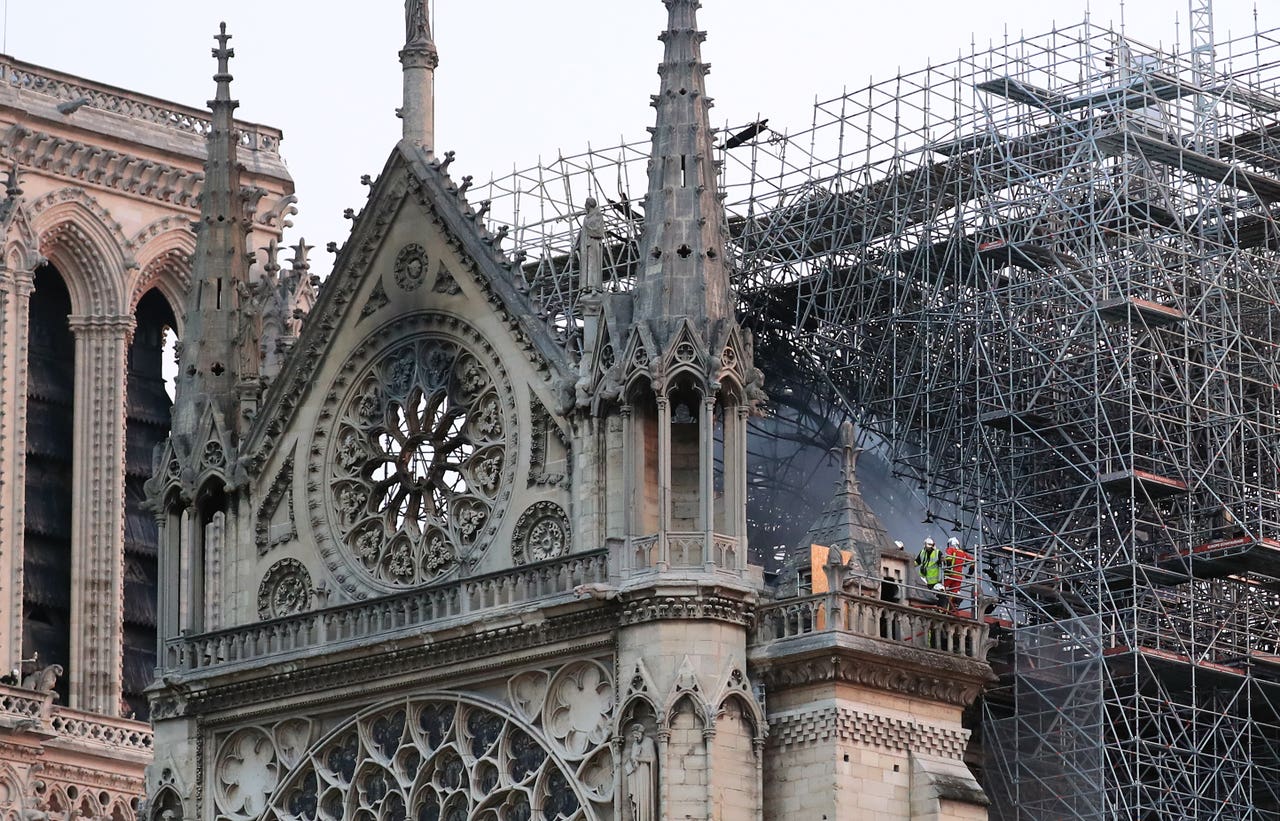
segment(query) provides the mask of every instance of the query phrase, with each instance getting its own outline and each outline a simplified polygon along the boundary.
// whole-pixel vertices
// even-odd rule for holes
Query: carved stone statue
[[[426,6],[426,0],[406,0],[406,45],[414,45],[427,43],[431,40],[428,17]]]
[[[579,263],[581,268],[580,283],[582,288],[588,291],[596,291],[602,287],[603,271],[603,247],[606,234],[605,222],[595,198],[588,198],[585,203],[586,209],[579,243]]]
[[[656,821],[654,778],[657,758],[655,744],[647,734],[643,725],[636,723],[631,726],[629,732],[629,743],[624,759],[624,768],[628,801],[631,812],[629,821]]]
[[[22,688],[47,693],[53,691],[56,685],[57,678],[63,674],[64,668],[59,664],[52,664],[26,676],[22,683]]]

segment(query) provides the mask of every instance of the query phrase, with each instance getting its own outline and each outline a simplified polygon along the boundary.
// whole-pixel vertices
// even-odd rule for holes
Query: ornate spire
[[[215,38],[219,46],[211,51],[218,64],[215,97],[210,102],[212,127],[208,136],[204,186],[200,198],[200,219],[196,224],[197,246],[193,261],[192,285],[185,308],[185,333],[174,413],[173,435],[193,445],[206,406],[211,406],[233,436],[238,427],[241,382],[257,378],[256,357],[243,355],[242,348],[256,347],[256,341],[242,338],[249,325],[244,314],[252,306],[240,304],[249,290],[249,265],[245,250],[245,237],[251,229],[242,192],[234,112],[239,103],[231,98],[229,62],[234,55],[224,23]]]
[[[406,0],[406,42],[399,55],[403,70],[404,99],[399,114],[403,121],[403,140],[420,146],[431,152],[434,146],[434,71],[440,61],[432,35],[426,0]]]
[[[851,422],[845,421],[840,427],[841,478],[835,493],[806,533],[792,561],[805,561],[811,544],[816,544],[853,552],[857,564],[856,569],[861,575],[872,578],[879,577],[880,554],[895,548],[883,524],[861,495],[856,474],[858,457],[864,450],[857,446],[855,429]]]
[[[641,242],[643,265],[637,291],[636,318],[656,320],[659,330],[672,319],[686,316],[696,321],[704,317],[711,322],[733,318],[728,269],[723,257],[727,236],[723,206],[717,192],[717,175],[709,117],[711,102],[705,93],[705,77],[710,67],[701,60],[700,45],[706,35],[697,28],[696,13],[701,4],[695,0],[664,0],[668,10],[668,29],[658,38],[665,43],[665,56],[658,72],[661,78],[660,93],[652,99],[657,112],[653,138],[644,230]]]

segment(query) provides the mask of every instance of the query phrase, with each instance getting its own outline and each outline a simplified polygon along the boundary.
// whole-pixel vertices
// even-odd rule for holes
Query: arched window
[[[66,672],[56,684],[61,703],[68,704],[72,547],[72,470],[74,409],[75,340],[68,323],[72,303],[64,280],[51,264],[36,270],[29,311],[23,589],[23,658],[39,657],[39,665],[61,664]]]
[[[165,381],[166,355],[172,357],[175,321],[173,311],[158,290],[151,290],[140,299],[135,313],[136,325],[128,356],[126,428],[123,657],[123,696],[135,717],[144,721],[149,713],[144,690],[152,678],[155,665],[157,610],[157,527],[154,513],[146,508],[144,484],[151,477],[154,448],[169,436],[172,401]]]

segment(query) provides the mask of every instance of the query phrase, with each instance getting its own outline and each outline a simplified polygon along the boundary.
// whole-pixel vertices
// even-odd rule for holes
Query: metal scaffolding
[[[1212,47],[1211,29],[1195,19],[1197,41],[1187,54],[1159,50],[1090,23],[1011,41],[817,104],[810,128],[784,136],[761,126],[725,130],[721,147],[743,316],[782,414],[832,419],[844,407],[930,501],[929,515],[962,530],[996,589],[1001,681],[985,698],[982,730],[994,818],[1280,819],[1280,224],[1280,32],[1260,32]],[[629,288],[643,207],[627,195],[641,188],[647,143],[572,157],[489,184],[485,195],[513,226],[525,281],[572,352],[576,347],[576,240],[587,195],[605,205],[609,232],[608,287]]]

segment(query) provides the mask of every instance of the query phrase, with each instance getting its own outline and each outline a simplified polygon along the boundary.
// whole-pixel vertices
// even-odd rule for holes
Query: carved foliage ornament
[[[311,577],[303,564],[295,559],[282,559],[273,564],[261,582],[258,594],[258,609],[260,617],[264,619],[278,618],[303,612],[310,608],[312,597]]]
[[[327,478],[328,509],[345,565],[382,588],[402,588],[440,580],[464,562],[478,563],[505,509],[514,473],[514,406],[508,381],[492,351],[459,322],[456,330],[468,332],[469,340],[432,333],[414,336],[388,348],[358,373],[340,406],[321,469]]]
[[[420,244],[412,243],[404,247],[398,254],[394,267],[394,275],[397,285],[406,292],[413,292],[424,283],[427,274],[429,259],[425,250]]]
[[[508,819],[578,821],[596,817],[591,804],[609,802],[613,776],[611,756],[604,767],[596,757],[571,759],[562,754],[559,741],[548,738],[544,729],[497,706],[457,696],[444,695],[403,701],[370,711],[320,742],[274,794],[266,821],[319,821],[323,819],[422,819],[426,821],[504,821]],[[610,757],[607,744],[600,749]]]
[[[570,551],[570,525],[568,517],[563,508],[552,502],[543,501],[535,504],[525,511],[517,522],[512,543],[513,561],[518,565],[540,562],[564,556]]]

